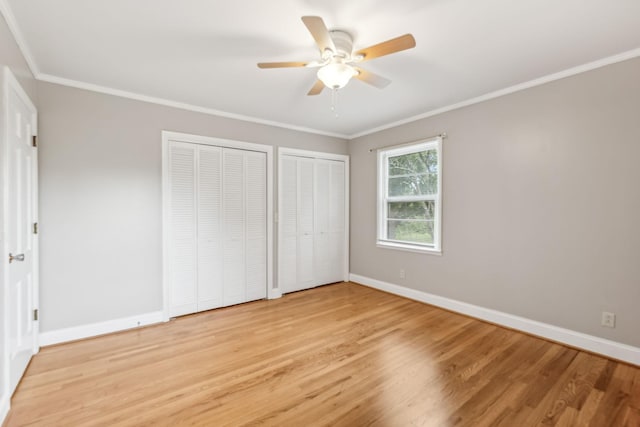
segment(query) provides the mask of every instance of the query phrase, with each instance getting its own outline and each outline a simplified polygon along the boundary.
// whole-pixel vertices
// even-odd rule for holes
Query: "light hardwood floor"
[[[352,283],[343,283],[288,295],[278,300],[255,302],[184,317],[165,324],[42,349],[33,360],[14,397],[6,426],[177,426],[182,425],[233,426],[247,425],[308,426],[535,426],[539,425],[640,426],[640,369]]]

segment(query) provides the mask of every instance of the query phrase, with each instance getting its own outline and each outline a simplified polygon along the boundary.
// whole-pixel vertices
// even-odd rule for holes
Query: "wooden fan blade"
[[[263,69],[270,68],[276,68],[297,67],[304,67],[308,64],[305,62],[271,62],[269,63],[258,63],[257,65],[258,67]]]
[[[320,94],[324,88],[325,87],[324,83],[320,80],[317,80],[314,85],[308,93],[307,95],[311,96]]]
[[[389,85],[391,81],[385,78],[374,73],[370,72],[358,67],[352,67],[359,73],[354,76],[356,78],[375,87],[382,89]]]
[[[331,38],[328,30],[324,22],[321,17],[313,16],[303,16],[301,19],[313,37],[320,50],[321,54],[326,50],[324,49],[329,49],[335,53],[336,49],[332,39]]]
[[[366,48],[358,51],[355,54],[356,56],[361,55],[363,56],[362,62],[375,58],[416,47],[416,43],[414,37],[410,34],[405,34],[405,35],[392,39],[386,41]]]

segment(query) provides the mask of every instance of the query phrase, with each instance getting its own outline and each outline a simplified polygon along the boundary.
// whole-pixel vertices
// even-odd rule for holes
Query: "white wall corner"
[[[351,273],[350,281],[366,286],[452,311],[526,333],[625,362],[640,366],[640,348],[590,335],[529,319],[436,295]]]
[[[157,311],[129,317],[100,322],[74,327],[67,328],[44,332],[39,335],[40,346],[46,346],[93,337],[105,334],[126,330],[158,323],[163,321],[163,311]]]

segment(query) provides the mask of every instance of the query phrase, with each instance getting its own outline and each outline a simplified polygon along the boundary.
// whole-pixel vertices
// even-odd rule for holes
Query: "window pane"
[[[389,178],[388,187],[388,196],[409,196],[430,195],[437,194],[438,185],[437,181],[438,175],[429,173],[427,174],[423,174]]]
[[[439,213],[441,200],[439,190],[442,183],[442,167],[439,163],[442,144],[440,137],[411,144],[378,151],[378,188],[379,192],[378,205],[378,245],[399,248],[413,248],[420,251],[440,251],[440,217]]]
[[[423,221],[387,220],[388,234],[387,238],[390,240],[428,244],[433,244],[433,221]]]
[[[388,203],[387,219],[409,219],[432,220],[434,219],[435,201],[417,201],[415,202],[392,202]]]
[[[389,176],[391,177],[401,175],[415,174],[432,173],[437,173],[438,169],[438,159],[436,149],[432,149],[404,155],[389,157]]]

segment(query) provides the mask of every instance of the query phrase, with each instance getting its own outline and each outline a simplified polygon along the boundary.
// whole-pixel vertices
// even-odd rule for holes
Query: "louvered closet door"
[[[224,280],[223,297],[224,305],[236,304],[244,301],[245,287],[245,267],[244,256],[245,234],[245,202],[244,155],[241,151],[225,149],[223,154],[224,158],[223,175],[224,182],[223,197],[224,203]]]
[[[343,280],[344,276],[345,216],[345,178],[344,173],[345,169],[344,162],[331,160],[315,159],[315,195],[316,217],[315,244],[316,244],[315,259],[318,283],[322,284],[338,282]]]
[[[284,293],[307,289],[320,285],[344,280],[345,260],[345,163],[341,161],[318,159],[284,154],[281,158],[280,181],[280,234],[279,283]]]
[[[223,242],[224,252],[222,300],[224,306],[266,298],[267,290],[267,155],[263,153],[225,148],[223,152],[223,177],[224,235]]]
[[[316,284],[331,283],[331,271],[334,267],[331,264],[332,260],[331,251],[333,249],[331,243],[331,237],[329,233],[330,227],[330,212],[331,208],[330,203],[331,198],[330,191],[331,185],[330,181],[331,161],[317,159],[314,164],[315,176],[315,189],[314,193],[315,205],[315,254]]]
[[[281,240],[280,238],[279,282],[283,292],[290,292],[298,290],[297,279],[297,242],[298,238],[297,227],[297,223],[298,211],[297,207],[298,181],[298,158],[290,156],[282,156],[279,170],[281,182],[280,190],[281,192],[280,219],[279,223]]]
[[[246,280],[246,300],[248,301],[266,298],[267,294],[267,189],[266,153],[258,152],[245,152],[245,177],[246,187],[245,192],[246,232],[245,239],[246,243],[245,250]]]
[[[198,234],[198,258],[197,267],[198,278],[197,297],[197,312],[223,306],[223,245],[222,188],[223,181],[222,168],[222,147],[198,146],[198,216],[197,220]]]
[[[314,159],[295,156],[283,156],[281,162],[281,209],[279,226],[281,235],[279,279],[283,292],[292,292],[310,288],[317,285],[315,259],[315,236],[314,165]]]
[[[223,173],[224,185],[223,194],[225,235],[224,240],[224,276],[223,299],[224,305],[230,305],[266,297],[266,260],[267,256],[266,235],[266,154],[232,149],[223,149],[224,162]]]
[[[265,298],[267,293],[267,158],[266,153],[177,142],[171,142],[169,147],[170,227],[169,269],[170,273],[169,310],[171,317],[249,301]]]
[[[329,176],[328,217],[328,226],[327,230],[328,238],[328,260],[325,280],[329,283],[343,281],[345,276],[345,272],[346,268],[345,263],[346,256],[345,251],[346,232],[345,215],[345,178],[345,163],[341,161],[328,161]]]
[[[314,159],[299,158],[297,162],[298,175],[297,184],[297,254],[297,282],[294,290],[306,289],[318,285],[315,264],[315,214],[314,189]]]
[[[169,211],[170,219],[170,262],[169,271],[171,284],[169,292],[170,306],[170,317],[194,312],[197,308],[197,268],[196,209],[196,168],[197,146],[191,144],[172,142],[169,148],[169,191],[171,202]]]

